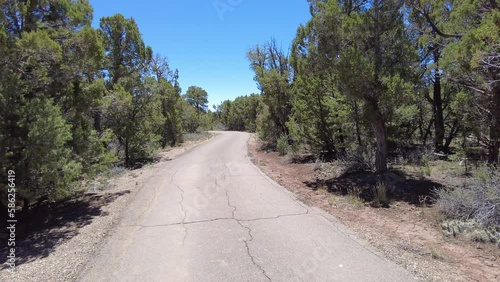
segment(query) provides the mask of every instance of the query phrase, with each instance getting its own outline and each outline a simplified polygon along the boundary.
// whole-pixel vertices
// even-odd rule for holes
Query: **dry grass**
[[[364,206],[364,202],[362,198],[361,199],[362,188],[358,187],[355,186],[348,190],[348,193],[346,197],[347,201],[347,202],[356,207],[362,207]]]
[[[386,184],[382,182],[379,182],[373,189],[373,200],[375,205],[381,206],[388,207],[390,203],[390,200],[388,196],[388,189]]]
[[[328,200],[327,198],[329,204],[332,205],[336,203],[338,199],[337,198],[336,196],[331,194],[331,195],[328,196]]]
[[[430,251],[430,256],[434,259],[439,260],[443,260],[444,258],[443,256],[438,249],[432,247],[428,250]]]
[[[212,133],[206,132],[196,132],[194,133],[185,133],[183,136],[184,143],[185,142],[196,142],[205,140],[210,139],[213,135]]]

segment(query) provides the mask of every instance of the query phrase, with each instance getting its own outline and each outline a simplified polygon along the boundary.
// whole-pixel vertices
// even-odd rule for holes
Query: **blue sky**
[[[259,92],[253,79],[253,73],[250,69],[246,54],[249,49],[257,44],[264,44],[273,36],[287,51],[299,24],[307,22],[310,16],[307,0],[148,0],[89,0],[94,9],[94,27],[98,27],[100,17],[121,13],[127,18],[132,17],[136,20],[146,44],[152,47],[154,52],[169,57],[170,67],[179,69],[180,75],[179,81],[184,93],[190,85],[200,86],[209,92],[209,107],[226,99],[233,99],[238,96]]]

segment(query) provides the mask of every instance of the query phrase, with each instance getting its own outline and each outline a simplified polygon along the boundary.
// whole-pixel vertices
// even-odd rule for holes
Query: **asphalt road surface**
[[[235,132],[221,132],[217,136],[167,163],[160,173],[151,178],[125,211],[122,219],[100,251],[79,276],[79,281],[294,281],[413,281],[411,275],[399,266],[385,259],[332,217],[321,211],[302,204],[289,192],[270,179],[251,163],[247,155],[247,144],[250,134]]]

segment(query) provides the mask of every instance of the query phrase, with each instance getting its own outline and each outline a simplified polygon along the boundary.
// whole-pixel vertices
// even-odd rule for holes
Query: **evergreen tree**
[[[161,107],[161,114],[163,117],[163,124],[160,131],[162,148],[165,148],[167,144],[173,146],[182,141],[182,112],[181,89],[179,86],[178,79],[179,75],[178,70],[171,71],[168,62],[166,58],[157,55],[153,58],[152,65],[152,71],[156,78],[157,82],[159,85],[159,92]]]
[[[208,94],[205,90],[200,87],[194,86],[190,86],[187,91],[185,95],[183,96],[186,102],[195,108],[199,116],[203,112],[205,112],[208,108]]]
[[[452,10],[448,12],[450,21],[442,30],[434,24],[434,20],[429,16],[428,20],[442,37],[451,37],[456,39],[443,50],[443,65],[451,79],[471,91],[476,111],[482,112],[479,116],[482,123],[488,125],[488,135],[479,134],[479,139],[487,145],[489,163],[499,163],[500,137],[500,33],[500,4],[495,1],[474,0],[476,1],[451,1]]]
[[[255,74],[254,80],[257,82],[258,87],[261,91],[262,101],[267,107],[266,114],[262,115],[259,131],[265,136],[265,140],[271,143],[275,143],[278,137],[288,133],[286,125],[289,119],[291,111],[291,91],[292,72],[288,57],[277,45],[274,39],[262,46],[256,46],[248,52],[247,56],[251,63],[251,67]]]

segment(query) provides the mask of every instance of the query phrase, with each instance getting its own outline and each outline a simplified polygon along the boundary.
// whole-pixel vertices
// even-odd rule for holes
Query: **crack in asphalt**
[[[246,229],[250,238],[249,240],[245,239],[243,239],[246,248],[247,254],[249,257],[253,265],[256,266],[267,279],[268,281],[272,281],[271,279],[261,265],[258,264],[255,260],[255,259],[250,250],[249,242],[253,241],[253,237],[251,232],[252,232],[250,227],[243,225],[241,221],[235,218],[235,213],[237,209],[237,207],[231,204],[229,193],[229,191],[226,187],[222,187],[218,186],[218,181],[214,177],[216,186],[224,189],[225,191],[226,198],[228,207],[232,208],[232,219],[239,225],[243,228]],[[224,167],[225,165],[228,175],[230,171],[228,165],[224,161]],[[226,174],[224,174],[224,179],[226,178]]]
[[[278,219],[284,217],[290,217],[308,215],[308,213],[300,213],[296,214],[288,214],[280,215],[272,217],[254,218],[248,219],[241,219],[230,217],[225,217],[217,218],[202,220],[183,222],[178,222],[165,224],[153,225],[121,225],[117,227],[140,227],[144,228],[165,227],[181,225],[190,225],[202,223],[206,223],[219,221],[226,220],[232,220],[240,222],[253,222],[263,220],[271,220]]]
[[[186,225],[185,227],[185,221],[187,213],[186,212],[183,205],[184,199],[184,195],[185,191],[179,185],[174,182],[174,179],[175,175],[179,172],[178,170],[174,173],[173,173],[170,179],[170,184],[176,186],[181,193],[180,196],[181,200],[178,203],[181,209],[181,211],[183,214],[182,222],[180,224],[183,226],[184,230],[184,234],[185,232],[182,242],[182,246],[184,246],[185,242],[186,239],[188,235],[188,230]]]
[[[229,193],[228,189],[225,189],[225,193],[227,201],[227,203],[228,207],[232,208],[232,218],[236,220],[235,218],[236,206],[231,205],[230,200],[229,194],[227,193]]]
[[[250,238],[249,240],[243,239],[243,241],[245,245],[247,253],[247,254],[250,258],[252,262],[262,273],[269,281],[273,281],[272,280],[267,274],[265,270],[256,262],[254,257],[251,253],[250,249],[249,242],[253,241],[253,236],[251,232],[251,228],[242,224],[241,222],[235,219],[234,219],[240,226],[248,231],[248,234]]]
[[[278,219],[284,217],[286,217],[301,216],[310,214],[307,212],[305,212],[303,213],[289,214],[279,215],[272,217],[255,218],[251,219],[235,219],[235,220],[243,222],[251,222],[263,220],[271,220]]]
[[[179,167],[171,176],[169,185],[170,184],[174,186],[180,191],[180,200],[177,202],[183,215],[181,222],[176,222],[167,224],[153,225],[135,225],[129,226],[123,225],[118,227],[139,227],[139,229],[146,228],[177,226],[182,226],[184,230],[184,236],[181,244],[184,246],[188,233],[188,226],[192,224],[207,223],[225,220],[234,220],[239,226],[247,231],[248,237],[241,240],[244,244],[248,256],[253,265],[258,268],[261,273],[268,281],[272,281],[272,280],[261,265],[256,260],[252,252],[250,244],[254,239],[252,233],[252,229],[248,226],[244,225],[245,222],[253,222],[261,220],[274,220],[283,217],[287,217],[308,215],[310,210],[304,206],[296,199],[281,189],[280,190],[289,198],[305,210],[302,213],[284,214],[271,217],[264,217],[245,219],[240,219],[236,217],[237,207],[231,203],[231,199],[229,189],[220,181],[227,181],[227,178],[230,177],[230,168],[227,163],[217,157],[216,160],[209,165],[208,174],[209,177],[213,178],[216,189],[224,190],[224,192],[228,206],[231,210],[231,217],[222,217],[211,219],[192,221],[186,222],[187,212],[184,206],[185,197],[185,192],[175,181],[175,177],[180,171]],[[214,172],[217,164],[223,164],[225,168],[221,176],[214,176]],[[153,199],[157,198],[160,189],[156,188]],[[272,204],[260,195],[260,198],[272,205]],[[268,182],[275,186],[275,184],[265,177]]]

